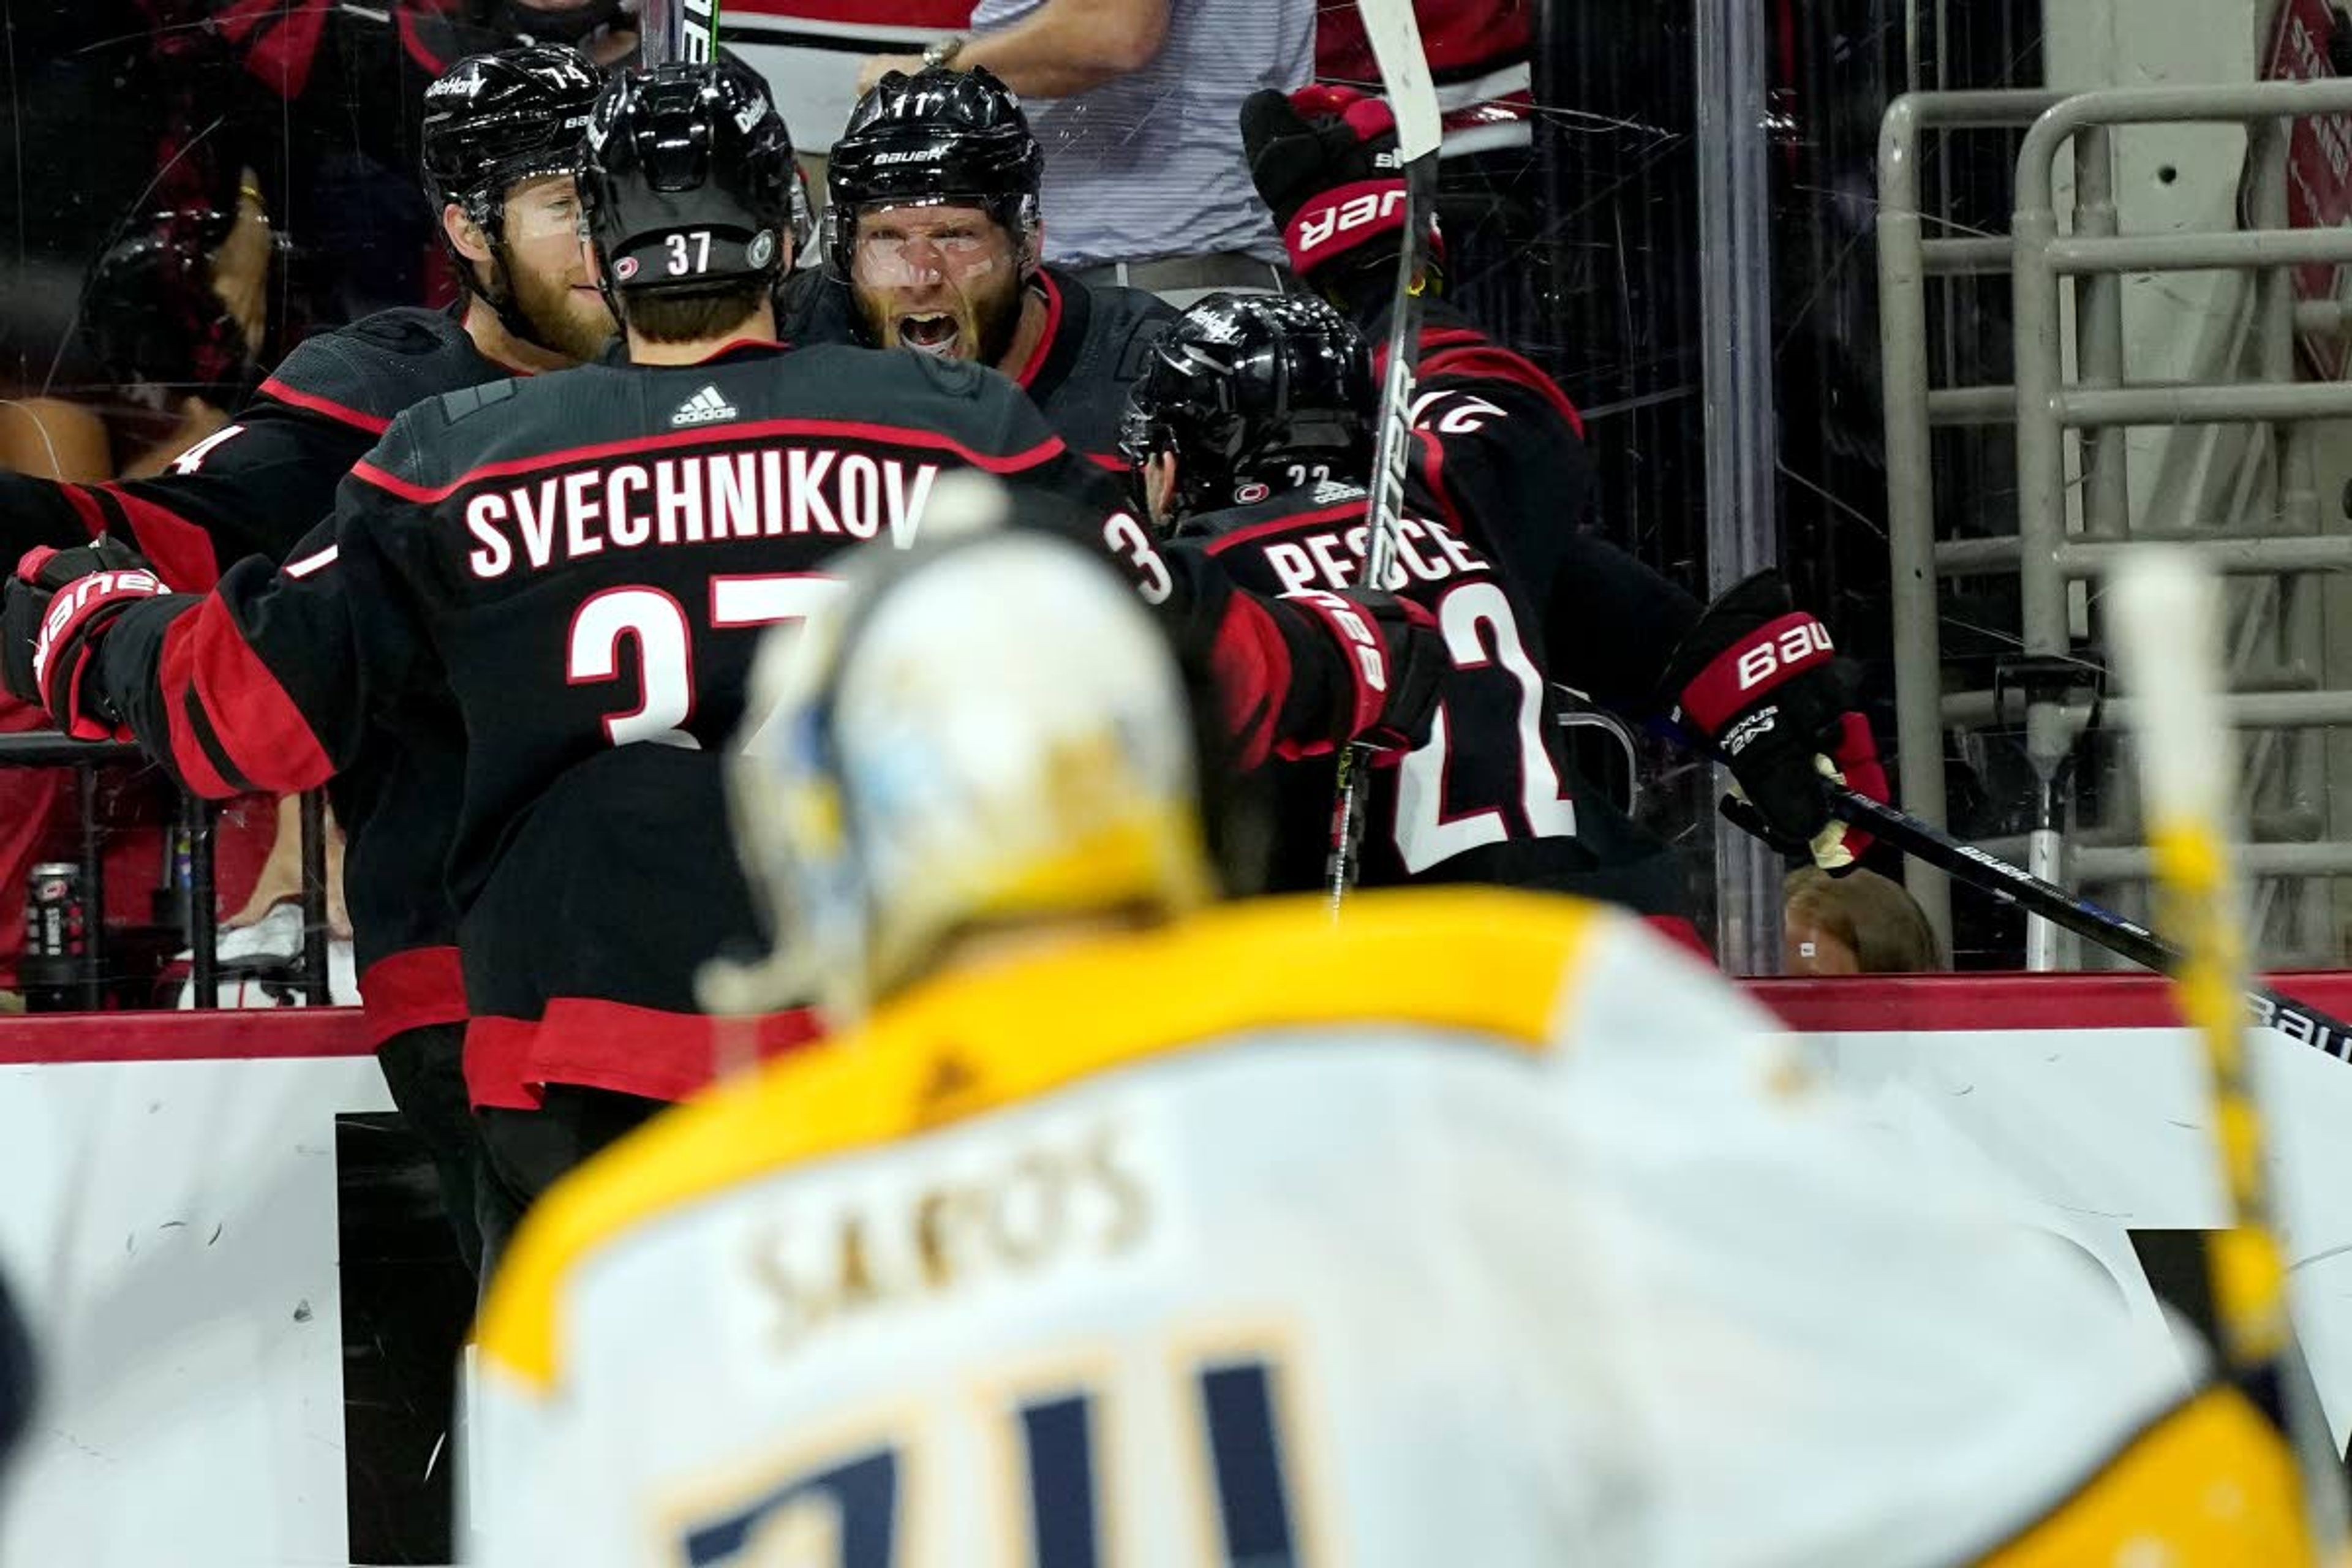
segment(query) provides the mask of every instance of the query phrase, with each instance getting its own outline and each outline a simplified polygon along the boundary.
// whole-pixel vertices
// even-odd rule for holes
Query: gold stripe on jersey
[[[499,1268],[476,1331],[481,1352],[513,1376],[543,1388],[559,1373],[559,1298],[573,1268],[625,1232],[711,1194],[801,1163],[853,1152],[1046,1093],[1089,1075],[1269,1028],[1386,1021],[1457,1031],[1538,1053],[1553,1036],[1593,932],[1612,917],[1569,898],[1482,889],[1359,894],[1336,924],[1321,898],[1267,900],[1218,906],[1163,929],[1086,942],[1082,947],[943,975],[893,1000],[861,1029],[780,1061],[655,1121],[557,1185],[534,1208]]]
[[[2144,1432],[2061,1506],[2011,1542],[1979,1561],[1979,1568],[2081,1568],[2084,1565],[2160,1563],[2166,1568],[2308,1568],[2315,1560],[2302,1515],[2295,1468],[2275,1428],[2234,1388],[2211,1388]]]

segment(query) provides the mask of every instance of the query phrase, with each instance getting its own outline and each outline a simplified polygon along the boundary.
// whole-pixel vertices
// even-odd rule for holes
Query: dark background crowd
[[[309,333],[391,305],[449,302],[457,288],[415,175],[422,87],[456,58],[530,36],[572,39],[611,59],[634,47],[626,8],[601,0],[399,0],[384,8],[271,0],[94,0],[89,5],[11,6],[6,25],[13,135],[0,140],[0,467],[82,481],[151,473],[226,422],[277,358]],[[1440,83],[1525,82],[1453,113],[1442,203],[1453,299],[1556,377],[1587,417],[1603,490],[1599,526],[1646,562],[1696,587],[1706,581],[1689,19],[1633,0],[1572,6],[1487,0],[1422,7]],[[1808,5],[1780,0],[1774,8],[1776,202],[1822,253],[1786,256],[1779,319],[1785,530],[1793,584],[1875,672],[1886,633],[1867,199],[1875,111],[1902,69],[1876,0]],[[169,997],[189,841],[180,804],[152,773],[113,768],[79,805],[72,774],[57,769],[0,768],[0,907],[16,908],[33,864],[74,857],[86,806],[107,845],[111,998],[133,1005]],[[221,814],[215,915],[249,924],[299,889],[290,809],[257,799]],[[1708,787],[1694,767],[1643,742],[1641,806],[1705,862]],[[1979,7],[1941,45],[1958,69],[2032,79],[2039,64],[2010,6]],[[2012,765],[1996,755],[1963,758],[1956,819],[1989,834],[2014,826]],[[1324,79],[1366,81],[1373,72],[1349,5],[1324,0],[1315,64]],[[1964,903],[1957,955],[1963,963],[2007,962],[2017,934],[2004,915]],[[1586,761],[1593,774],[1630,792],[1634,782],[1613,745],[1600,743]],[[16,921],[0,920],[0,992],[13,992]],[[0,731],[38,730],[38,717],[10,704]],[[835,127],[796,127],[802,147],[821,149]],[[844,78],[860,68],[856,40],[841,39]],[[1988,342],[2001,331],[1997,301],[1988,301]],[[871,19],[886,31],[895,7],[877,3]],[[1973,161],[1951,172],[1964,197]]]

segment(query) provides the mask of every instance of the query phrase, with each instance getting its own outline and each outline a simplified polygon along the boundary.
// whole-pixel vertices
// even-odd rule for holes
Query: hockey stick
[[[1439,108],[1411,0],[1358,0],[1358,6],[1396,126],[1397,152],[1403,179],[1403,235],[1388,340],[1360,584],[1383,589],[1392,567],[1400,538],[1411,437],[1411,411],[1422,320],[1422,284],[1429,258],[1428,227],[1433,208],[1438,155],[1442,136]],[[1334,912],[1360,875],[1366,776],[1372,748],[1350,743],[1339,753],[1328,885]]]
[[[688,64],[709,64],[718,58],[720,0],[650,0],[667,10],[669,39],[665,40],[670,58]]]
[[[2142,967],[2167,975],[2179,972],[2184,953],[2149,929],[2011,864],[1857,791],[1830,789],[1830,811],[1843,820],[1987,894],[2039,917]],[[2246,1002],[2254,1022],[2340,1060],[2352,1060],[2352,1024],[2265,985],[2246,986]]]
[[[2048,921],[2147,969],[2168,975],[2177,973],[2184,960],[2180,950],[2149,929],[1858,791],[1831,782],[1826,789],[1831,815],[2001,902]],[[2352,1024],[2263,984],[2247,986],[2243,994],[2252,1020],[2340,1060],[2352,1062]],[[1649,731],[1720,763],[1726,759],[1684,727],[1654,720]]]
[[[1834,816],[2005,903],[2044,919],[2139,965],[2167,974],[2178,973],[2186,959],[2182,951],[2150,930],[1977,847],[1956,839],[1913,816],[1854,791],[1832,787],[1830,806]],[[2253,1020],[2339,1059],[2352,1060],[2352,1024],[2263,985],[2254,984],[2244,992]]]
[[[2243,911],[2233,852],[2235,748],[2221,708],[2221,611],[2219,580],[2185,550],[2144,545],[2130,552],[2111,577],[2107,601],[2111,646],[2132,689],[2166,694],[2136,709],[2140,780],[2162,923],[2180,936],[2174,986],[2181,1011],[2203,1044],[2211,1079],[2215,1131],[2230,1212],[2228,1228],[2208,1235],[2204,1247],[2221,1356],[2242,1387],[2263,1407],[2294,1450],[2310,1539],[2326,1562],[2338,1562],[2345,1540],[2344,1473],[2295,1342],[2260,1098],[2248,1063],[2246,1020],[2237,1000],[2247,984]]]

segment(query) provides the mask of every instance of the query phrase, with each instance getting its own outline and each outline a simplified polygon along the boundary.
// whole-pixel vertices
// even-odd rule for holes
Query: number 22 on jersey
[[[678,1561],[691,1568],[902,1568],[910,1534],[921,1533],[925,1561],[952,1561],[980,1568],[1118,1568],[1110,1515],[1132,1509],[1118,1489],[1138,1484],[1192,1488],[1204,1495],[1184,1500],[1187,1515],[1210,1521],[1209,1563],[1234,1568],[1307,1568],[1310,1562],[1282,1444],[1284,1386],[1279,1363],[1248,1357],[1219,1357],[1196,1363],[1184,1379],[1185,1432],[1138,1453],[1117,1453],[1110,1415],[1117,1392],[1107,1386],[1066,1385],[993,1406],[962,1390],[962,1409],[997,1429],[980,1435],[1006,1457],[991,1478],[1013,1495],[998,1500],[993,1511],[1013,1532],[1010,1563],[982,1548],[993,1521],[919,1516],[921,1479],[937,1461],[911,1443],[876,1441],[781,1474],[734,1506],[704,1512],[680,1531]]]
[[[1439,626],[1454,669],[1463,672],[1497,668],[1517,688],[1517,805],[1528,836],[1534,837],[1572,837],[1576,832],[1575,805],[1565,789],[1545,736],[1544,680],[1524,647],[1508,595],[1492,581],[1473,581],[1448,589],[1437,605]],[[1449,763],[1455,742],[1442,705],[1425,743],[1404,758],[1398,770],[1394,840],[1407,874],[1418,874],[1452,857],[1511,837],[1503,808],[1490,806],[1449,816],[1444,798]]]

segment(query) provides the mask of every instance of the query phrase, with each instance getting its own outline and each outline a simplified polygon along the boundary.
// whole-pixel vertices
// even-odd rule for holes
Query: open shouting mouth
[[[961,337],[960,325],[953,315],[937,312],[925,312],[902,315],[897,319],[898,340],[902,345],[945,359],[957,358]]]

